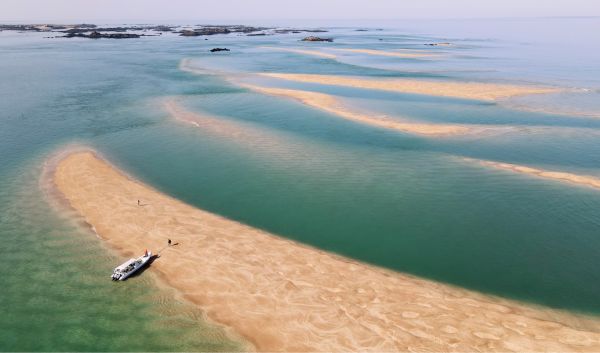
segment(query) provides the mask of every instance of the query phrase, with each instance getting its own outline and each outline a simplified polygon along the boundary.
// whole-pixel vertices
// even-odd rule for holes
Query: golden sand
[[[260,47],[260,48],[273,50],[290,52],[295,53],[313,56],[316,56],[331,59],[335,59],[336,55],[331,54],[320,51],[315,50],[303,49],[294,48],[276,47],[272,47],[268,46],[270,47]]]
[[[464,159],[468,161],[474,161],[484,166],[516,172],[542,178],[565,182],[577,185],[600,189],[600,177],[585,175],[580,175],[571,173],[554,171],[539,169],[526,166],[500,162],[467,158]]]
[[[163,251],[148,271],[157,275],[161,282],[175,289],[206,312],[209,317],[247,338],[260,351],[600,351],[599,322],[564,313],[538,309],[368,265],[320,251],[190,206],[129,178],[90,152],[77,152],[69,155],[57,164],[53,179],[57,189],[77,212],[95,229],[98,235],[125,258],[138,254],[147,248],[155,251],[164,247],[167,237],[180,244]],[[144,206],[136,205],[139,198]]]
[[[281,96],[297,100],[309,106],[317,108],[345,119],[378,127],[414,134],[432,136],[454,135],[468,132],[469,128],[461,125],[437,124],[407,122],[396,119],[391,119],[385,116],[375,116],[355,111],[342,103],[339,99],[331,95],[316,92],[268,87],[245,84],[239,84],[242,86],[261,93],[272,95]]]
[[[559,92],[557,88],[501,84],[470,82],[451,82],[427,80],[388,78],[382,78],[378,79],[346,76],[306,74],[262,73],[260,75],[273,78],[302,82],[344,86],[366,89],[373,89],[406,93],[458,98],[491,101],[524,95],[552,93]]]
[[[406,58],[428,58],[439,57],[441,54],[435,54],[422,51],[406,50],[401,50],[389,51],[369,49],[335,49],[343,52],[348,52],[366,54],[380,56],[384,56]]]

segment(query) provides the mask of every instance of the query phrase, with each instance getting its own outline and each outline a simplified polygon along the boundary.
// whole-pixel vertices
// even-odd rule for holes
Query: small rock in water
[[[209,51],[211,52],[215,52],[226,51],[230,51],[230,49],[226,48],[214,48]]]
[[[432,46],[451,46],[452,44],[448,42],[444,42],[440,43],[429,43],[423,45]]]
[[[303,37],[302,41],[319,42],[333,42],[333,39],[331,38],[324,38],[313,36],[309,36],[304,38]]]

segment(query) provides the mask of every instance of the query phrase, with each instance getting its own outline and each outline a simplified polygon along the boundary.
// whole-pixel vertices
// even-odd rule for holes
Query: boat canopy
[[[114,269],[117,271],[123,271],[129,266],[135,262],[136,260],[132,258],[132,259],[129,260],[125,262],[119,266]]]

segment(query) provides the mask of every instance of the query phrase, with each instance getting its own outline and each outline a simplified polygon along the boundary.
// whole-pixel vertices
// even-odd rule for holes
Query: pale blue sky
[[[168,21],[177,20],[212,21],[216,20],[305,19],[394,19],[427,18],[455,18],[565,16],[600,16],[600,1],[594,0],[362,0],[186,0],[0,0],[0,20],[33,22],[38,21],[64,21],[68,22],[91,21]]]

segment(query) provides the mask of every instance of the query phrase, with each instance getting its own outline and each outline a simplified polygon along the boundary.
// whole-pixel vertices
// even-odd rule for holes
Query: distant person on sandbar
[[[140,205],[140,200],[137,200],[137,203],[139,207]]]
[[[172,241],[170,240],[172,239],[168,239],[168,246],[171,246]]]

